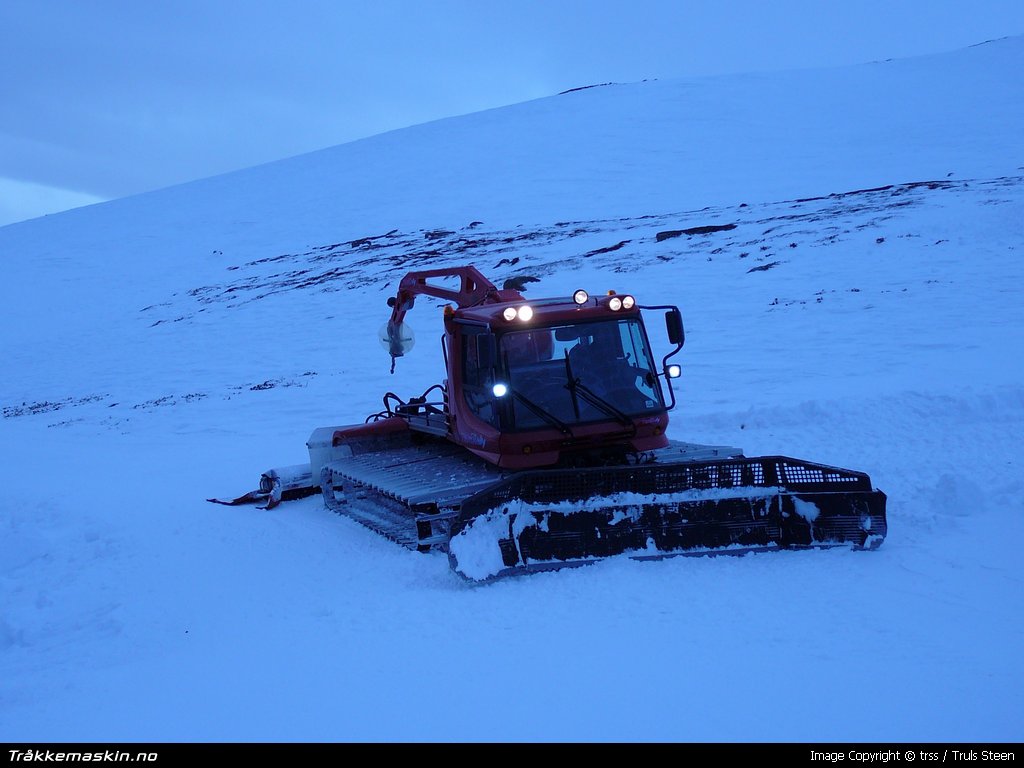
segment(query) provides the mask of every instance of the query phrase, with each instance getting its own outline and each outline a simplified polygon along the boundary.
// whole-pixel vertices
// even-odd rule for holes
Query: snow
[[[797,515],[813,524],[821,512],[816,504],[802,500],[794,496],[794,509]],[[870,520],[867,524],[870,525]]]
[[[452,538],[449,547],[459,562],[461,572],[470,579],[484,580],[501,572],[505,567],[500,550],[493,543],[509,537],[509,521],[507,516],[498,510],[484,513],[471,528],[465,529]],[[513,522],[515,539],[531,524],[535,524],[535,520],[527,515],[518,514]]]
[[[6,291],[0,310],[0,455],[6,482],[0,506],[0,740],[701,740],[1020,741],[1024,710],[1023,516],[1024,342],[1024,38],[1015,37],[940,56],[839,69],[607,86],[424,125],[254,169],[0,228]],[[643,562],[621,559],[473,587],[450,570],[445,555],[408,552],[308,498],[265,511],[205,503],[251,489],[263,469],[304,462],[310,429],[360,421],[389,389],[408,397],[440,379],[440,302],[421,301],[408,319],[421,341],[389,377],[389,359],[374,339],[397,281],[408,268],[473,263],[497,282],[513,274],[536,274],[528,296],[628,290],[642,304],[680,304],[688,332],[670,437],[863,470],[888,497],[889,536],[877,552],[815,551]],[[735,229],[657,239],[657,233],[723,223]],[[652,316],[655,349],[669,349]]]

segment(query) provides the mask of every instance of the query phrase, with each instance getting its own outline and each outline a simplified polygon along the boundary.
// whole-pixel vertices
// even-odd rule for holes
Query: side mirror
[[[483,333],[476,336],[477,352],[477,358],[481,367],[487,369],[494,368],[497,363],[497,351],[496,338],[493,334],[487,333]]]
[[[666,325],[668,337],[670,343],[681,347],[684,343],[685,337],[681,313],[678,308],[673,308],[666,313]]]

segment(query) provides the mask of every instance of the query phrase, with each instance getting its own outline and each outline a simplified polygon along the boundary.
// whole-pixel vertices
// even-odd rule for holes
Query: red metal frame
[[[524,300],[522,295],[515,290],[500,290],[473,266],[466,266],[413,272],[409,273],[401,280],[397,296],[388,302],[393,308],[388,328],[395,328],[403,322],[406,313],[413,308],[416,295],[427,295],[455,302],[460,309],[487,303],[499,303]],[[430,278],[459,277],[461,282],[459,290],[455,291],[427,282]]]
[[[393,311],[388,322],[389,333],[397,330],[420,294],[452,301],[458,308],[444,317],[445,341],[447,345],[449,433],[448,439],[496,465],[513,469],[549,466],[557,463],[564,452],[597,450],[624,446],[635,451],[647,451],[667,446],[668,412],[635,418],[636,434],[624,435],[622,426],[614,420],[573,426],[571,438],[550,426],[534,430],[505,433],[476,416],[465,401],[462,378],[463,359],[462,340],[465,331],[458,320],[495,326],[506,324],[501,315],[504,305],[532,303],[535,311],[532,326],[615,317],[640,316],[638,308],[613,312],[607,306],[607,297],[600,297],[582,308],[567,298],[556,303],[544,298],[536,304],[529,302],[516,290],[500,290],[473,266],[409,272],[401,281],[396,297],[388,302]],[[430,283],[430,279],[459,277],[461,286],[455,290]],[[369,431],[376,429],[379,423],[368,425]],[[396,425],[388,422],[386,429],[396,429]]]

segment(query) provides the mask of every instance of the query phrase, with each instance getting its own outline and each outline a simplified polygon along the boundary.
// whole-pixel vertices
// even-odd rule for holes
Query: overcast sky
[[[616,2],[489,0],[288,0],[0,0],[0,225],[68,207],[132,194],[278,159],[429,120],[527,100],[594,83],[849,64],[951,50],[998,37],[1024,33],[1024,0],[639,0]]]

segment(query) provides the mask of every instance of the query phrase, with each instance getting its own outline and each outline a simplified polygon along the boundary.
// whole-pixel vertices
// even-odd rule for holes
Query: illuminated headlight
[[[507,386],[502,383],[498,383],[493,386],[492,391],[495,397],[499,398],[503,397],[507,394],[508,390]]]
[[[635,304],[635,299],[631,295],[627,295],[622,298],[622,308],[628,310],[632,309]]]
[[[669,378],[679,378],[681,375],[681,368],[678,364],[673,364],[666,367],[666,373]]]
[[[526,322],[532,319],[534,313],[531,307],[526,304],[518,309],[518,316],[519,320]]]
[[[575,291],[573,295],[573,299],[574,303],[578,305],[582,305],[586,303],[589,299],[589,294],[584,289],[580,289]]]
[[[616,296],[610,299],[608,304],[609,308],[613,311],[619,311],[623,305],[623,300]]]
[[[515,319],[517,315],[517,310],[513,307],[507,307],[503,312],[503,318],[507,321],[511,321]]]

